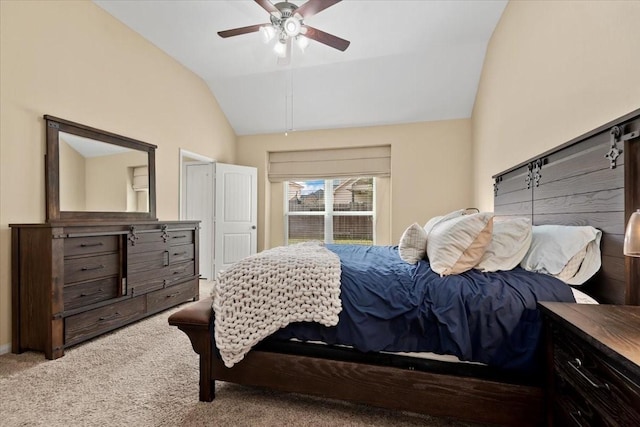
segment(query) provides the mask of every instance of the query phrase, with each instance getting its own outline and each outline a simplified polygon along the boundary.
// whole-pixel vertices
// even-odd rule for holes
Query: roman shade
[[[133,167],[133,182],[132,186],[135,191],[139,191],[148,190],[149,186],[148,167],[146,166],[142,166],[138,167]]]
[[[387,146],[357,147],[316,150],[269,152],[268,177],[269,181],[274,182],[321,178],[330,178],[364,176],[377,177],[389,177],[391,170],[390,156],[392,147]]]

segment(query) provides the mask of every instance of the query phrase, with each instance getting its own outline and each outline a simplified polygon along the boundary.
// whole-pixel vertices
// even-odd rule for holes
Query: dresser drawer
[[[554,334],[554,367],[556,374],[562,378],[594,406],[598,408],[606,425],[640,425],[640,385],[622,372],[607,358],[600,352],[587,343],[568,333],[556,330]]]
[[[183,231],[170,231],[168,240],[171,245],[179,245],[184,244],[193,243],[193,231],[189,230],[185,230]]]
[[[139,253],[129,254],[127,258],[128,260],[128,273],[131,273],[149,270],[163,267],[169,265],[169,252],[167,249],[166,245],[161,248]]]
[[[68,259],[64,259],[64,284],[95,279],[110,276],[119,276],[120,265],[118,252],[100,255]]]
[[[195,263],[192,261],[188,262],[185,262],[177,264],[173,264],[169,267],[170,271],[167,279],[172,282],[189,276],[193,276],[195,273]]]
[[[185,245],[171,246],[169,252],[169,263],[172,264],[178,262],[194,259],[194,246],[191,244],[187,244]]]
[[[147,299],[147,310],[150,312],[160,311],[173,306],[179,303],[192,299],[198,295],[199,293],[198,289],[199,283],[197,279],[183,283],[168,287],[162,290],[149,293],[146,295]]]
[[[118,251],[118,235],[107,235],[105,236],[77,237],[66,238],[64,241],[64,252],[65,256],[88,255],[105,252],[114,252]]]
[[[135,246],[134,244],[129,243],[127,247],[127,252],[130,258],[132,255],[134,260],[140,257],[144,257],[145,253],[151,252],[164,251],[168,249],[168,244],[162,239],[156,241],[144,242],[136,242]]]
[[[144,281],[132,281],[129,285],[129,289],[132,296],[136,296],[164,288],[166,283],[166,278],[162,277],[154,278]]]
[[[117,297],[119,294],[120,282],[118,277],[110,277],[93,281],[76,284],[64,287],[64,310],[69,310],[85,306],[102,301]]]
[[[131,234],[129,235],[128,244],[130,248],[136,250],[141,245],[159,243],[166,243],[167,241],[168,235],[159,230],[155,231],[150,232],[145,232],[139,231],[133,234],[134,238],[135,239],[131,240]]]
[[[171,265],[171,266],[131,272],[128,276],[128,287],[136,294],[143,293],[169,285],[172,283],[195,275],[195,261],[189,261]]]
[[[145,302],[144,297],[130,299],[110,305],[65,318],[65,346],[69,346],[87,339],[101,334],[131,322],[143,316],[145,312]]]

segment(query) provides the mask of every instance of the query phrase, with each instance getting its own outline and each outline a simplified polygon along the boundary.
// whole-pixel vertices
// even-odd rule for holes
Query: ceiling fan
[[[247,26],[218,32],[221,37],[225,38],[260,31],[267,42],[277,36],[278,40],[274,49],[278,54],[280,63],[288,63],[291,53],[292,40],[295,40],[303,51],[309,38],[344,52],[351,42],[304,24],[304,20],[341,1],[342,0],[310,0],[298,7],[287,0],[274,4],[267,0],[254,0],[270,14],[270,23]]]

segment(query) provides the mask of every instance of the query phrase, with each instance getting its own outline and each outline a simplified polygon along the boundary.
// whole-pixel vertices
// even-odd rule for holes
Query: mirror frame
[[[80,124],[48,115],[44,115],[46,127],[45,183],[46,213],[47,222],[74,220],[103,221],[111,220],[134,221],[156,221],[155,150],[157,146],[133,139]],[[147,153],[148,157],[149,197],[149,212],[109,212],[87,211],[60,211],[60,190],[59,135],[60,131],[107,143],[129,148]]]

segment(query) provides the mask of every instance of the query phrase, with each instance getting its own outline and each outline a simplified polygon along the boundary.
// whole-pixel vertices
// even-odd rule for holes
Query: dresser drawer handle
[[[103,321],[110,320],[116,318],[120,316],[119,312],[115,312],[113,315],[101,317],[100,316],[99,321]]]
[[[582,369],[582,361],[578,358],[576,358],[572,361],[566,362],[585,380],[593,387],[597,389],[606,389],[608,392],[610,389],[608,383],[599,384],[595,383],[592,379],[590,379]]]
[[[172,236],[173,239],[184,238],[189,237],[186,235],[175,235],[177,236]]]
[[[97,265],[99,266],[87,267],[82,267],[81,269],[82,271],[86,271],[97,270],[105,268],[105,266],[103,265]]]
[[[85,247],[90,247],[103,246],[103,242],[99,242],[97,243],[88,244],[82,243],[80,246],[84,248]]]
[[[167,299],[175,297],[181,294],[179,293],[181,292],[177,292],[170,294],[166,296]]]
[[[104,291],[101,288],[96,291],[91,293],[84,293],[84,292],[79,295],[82,297],[86,297],[100,294]]]
[[[570,416],[573,420],[574,422],[577,426],[581,427],[584,425],[583,424],[580,420],[583,418],[580,410],[575,410],[577,411],[572,411],[570,412]]]
[[[184,252],[177,252],[173,254],[173,256],[177,256],[186,255],[187,253],[187,251],[182,251]]]

